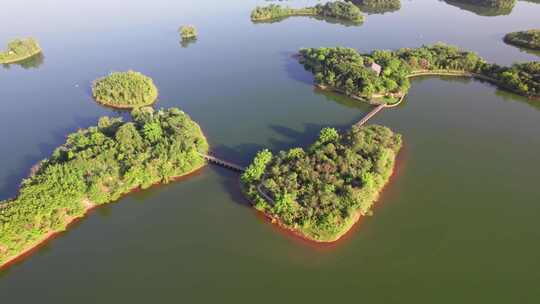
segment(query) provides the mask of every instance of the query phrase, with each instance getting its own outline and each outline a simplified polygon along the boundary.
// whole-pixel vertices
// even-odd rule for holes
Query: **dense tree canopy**
[[[185,113],[176,108],[155,111],[151,108],[139,108],[132,113],[133,121],[125,122],[120,118],[102,117],[97,125],[68,135],[66,143],[56,149],[50,158],[35,166],[31,175],[22,182],[19,195],[14,200],[1,202],[0,206],[0,265],[11,257],[32,246],[49,233],[64,230],[69,220],[82,215],[90,206],[108,203],[136,188],[146,188],[156,183],[169,182],[172,178],[187,174],[204,165],[205,161],[197,152],[206,153],[208,145],[198,125]]]
[[[382,126],[371,125],[359,128],[355,127],[341,135],[333,128],[322,129],[318,140],[306,150],[299,148],[283,151],[274,157],[267,149],[259,153],[242,177],[245,191],[256,207],[278,221],[283,225],[300,233],[307,238],[319,241],[334,241],[349,229],[359,216],[368,214],[381,189],[387,182],[392,172],[396,156],[401,146],[401,136]]]
[[[158,91],[151,78],[148,77],[138,72],[130,71],[125,72],[114,72],[105,77],[96,80],[93,84],[93,95],[97,101],[105,105],[118,108],[130,108],[150,105],[157,99]]]
[[[369,54],[361,54],[353,49],[340,47],[332,48],[313,48],[300,50],[300,59],[306,69],[314,74],[316,83],[322,87],[329,87],[344,93],[349,96],[366,99],[383,96],[400,96],[406,93],[410,86],[409,78],[417,73],[426,71],[443,73],[449,71],[466,75],[479,75],[490,79],[500,86],[522,95],[538,98],[540,90],[540,76],[537,71],[538,61],[526,64],[517,64],[510,67],[501,67],[497,65],[487,63],[475,53],[461,50],[459,48],[442,44],[435,44],[414,49],[404,48],[395,51],[377,50]],[[373,68],[373,63],[381,67],[383,71],[379,74]]]
[[[24,39],[16,39],[9,42],[6,51],[0,51],[0,64],[14,63],[19,61],[24,60],[40,53],[41,53],[41,49],[38,43],[35,39],[31,38]]]
[[[540,29],[532,29],[530,30],[513,32],[505,35],[504,40],[506,43],[522,47],[536,50],[540,50]]]
[[[350,2],[342,1],[336,1],[332,2],[328,2],[324,4],[318,4],[313,7],[300,8],[296,9],[273,4],[263,7],[256,7],[251,14],[251,19],[254,21],[260,21],[273,20],[293,16],[310,16],[327,17],[339,19],[347,21],[359,23],[363,21],[363,15],[359,8]]]

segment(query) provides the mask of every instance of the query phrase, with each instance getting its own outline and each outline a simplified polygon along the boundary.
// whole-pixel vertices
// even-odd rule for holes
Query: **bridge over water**
[[[206,160],[210,163],[214,164],[233,171],[241,173],[245,171],[245,168],[241,166],[228,161],[226,161],[217,157],[205,154],[199,153]]]
[[[214,164],[233,171],[241,173],[245,172],[245,167],[239,165],[219,158],[215,156],[210,155],[201,153],[199,153],[204,159],[210,163]],[[362,126],[366,123],[374,116],[386,107],[385,103],[377,106],[368,113],[359,121],[354,125],[358,127]]]

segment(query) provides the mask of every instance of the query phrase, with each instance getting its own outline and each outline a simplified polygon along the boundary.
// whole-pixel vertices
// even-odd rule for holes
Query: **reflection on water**
[[[197,42],[197,38],[196,37],[192,37],[194,38],[182,39],[180,40],[180,44],[182,48],[187,48],[189,45],[194,44]]]
[[[267,24],[278,23],[287,19],[294,17],[300,17],[318,20],[319,21],[323,21],[330,24],[337,24],[342,25],[346,27],[355,26],[360,26],[364,23],[362,22],[353,22],[331,17],[311,16],[285,16],[287,17],[273,18],[275,19],[256,21],[251,20],[253,24]]]
[[[495,94],[503,99],[503,100],[511,102],[515,102],[524,103],[537,110],[540,111],[540,100],[532,100],[527,98],[501,89],[497,89],[495,93]]]
[[[33,56],[18,62],[6,64],[2,64],[3,68],[8,69],[10,69],[12,65],[16,65],[21,67],[24,69],[31,69],[40,67],[44,62],[45,57],[42,52]]]
[[[533,55],[535,55],[540,57],[540,50],[536,50],[525,48],[519,46],[511,45],[509,43],[509,45],[518,49],[522,52]]]
[[[364,102],[353,99],[342,94],[336,93],[328,90],[324,90],[314,87],[314,94],[325,97],[325,100],[339,104],[348,108],[361,110],[364,111],[368,110],[372,106]]]

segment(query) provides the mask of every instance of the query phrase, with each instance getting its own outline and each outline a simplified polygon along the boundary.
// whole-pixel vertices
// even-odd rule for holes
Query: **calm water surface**
[[[364,219],[343,241],[331,246],[314,246],[285,235],[250,209],[240,194],[236,174],[210,166],[185,181],[130,195],[117,203],[98,209],[27,259],[0,273],[0,295],[3,303],[66,303],[127,302],[245,303],[365,301],[375,303],[540,303],[540,259],[540,189],[537,185],[540,175],[540,105],[498,90],[489,84],[463,79],[417,78],[403,106],[382,112],[373,122],[387,125],[404,135],[405,144],[396,174],[377,205],[374,216]],[[20,181],[35,162],[48,156],[69,132],[94,124],[100,115],[122,115],[94,104],[90,95],[90,81],[114,70],[134,69],[153,77],[161,92],[158,107],[182,107],[203,127],[216,154],[246,165],[259,148],[282,149],[309,144],[323,126],[346,128],[370,108],[335,95],[313,91],[312,78],[290,55],[301,47],[347,46],[366,51],[379,48],[414,47],[443,40],[477,52],[488,60],[502,64],[540,59],[536,54],[505,45],[500,39],[507,32],[540,26],[540,4],[519,1],[510,14],[483,17],[479,10],[432,0],[402,1],[401,11],[369,15],[362,26],[348,26],[307,18],[292,18],[273,24],[251,24],[249,10],[264,1],[76,1],[25,1],[6,2],[0,12],[0,42],[27,34],[39,38],[45,56],[25,65],[0,66],[0,95],[3,105],[0,115],[0,198],[15,196]],[[201,38],[187,47],[181,47],[176,29],[185,23],[197,25]],[[314,1],[294,1],[291,5],[308,5]]]

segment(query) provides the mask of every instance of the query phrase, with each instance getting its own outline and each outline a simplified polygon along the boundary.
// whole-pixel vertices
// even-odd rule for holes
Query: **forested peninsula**
[[[517,63],[508,67],[488,63],[473,52],[465,51],[453,46],[442,44],[435,44],[414,49],[408,48],[402,48],[395,51],[385,50],[376,50],[369,54],[361,54],[354,49],[341,47],[329,48],[315,48],[301,49],[298,58],[305,68],[313,73],[315,77],[315,82],[321,89],[330,89],[347,95],[353,98],[374,103],[393,103],[406,94],[410,87],[410,77],[426,75],[442,75],[474,77],[491,82],[503,89],[531,98],[540,98],[540,62],[536,61],[524,63]]]
[[[38,43],[34,38],[27,38],[23,39],[16,39],[9,42],[5,51],[0,51],[0,64],[6,64],[15,63],[29,58],[38,54],[42,52],[41,48]]]
[[[112,202],[133,190],[139,188],[144,189],[158,183],[167,183],[177,178],[188,174],[204,166],[206,162],[199,153],[207,154],[208,144],[199,126],[185,113],[177,108],[155,111],[150,107],[136,109],[132,113],[133,121],[124,121],[120,118],[101,117],[97,125],[80,130],[67,136],[66,142],[55,150],[49,158],[42,161],[32,168],[30,176],[22,181],[18,196],[14,199],[0,202],[0,267],[46,240],[55,233],[65,230],[68,224],[77,218],[84,216],[87,211],[93,207]]]
[[[531,30],[512,32],[505,35],[503,39],[506,43],[516,46],[530,49],[535,50],[540,50],[540,29],[531,29]]]
[[[292,16],[311,16],[325,18],[333,18],[354,23],[363,23],[364,17],[359,8],[350,2],[342,1],[335,1],[333,2],[328,2],[324,4],[318,4],[314,7],[298,8],[283,7],[283,6],[272,4],[262,7],[257,7],[252,11],[251,16],[252,21],[256,22],[277,20]]]
[[[280,152],[275,156],[268,150],[260,151],[241,177],[243,189],[255,208],[267,215],[275,223],[309,240],[320,242],[331,242],[337,240],[346,233],[361,216],[370,214],[372,206],[392,174],[396,157],[402,145],[401,135],[394,133],[386,127],[372,125],[364,127],[353,127],[342,135],[332,128],[321,129],[319,138],[307,150],[296,148]]]

